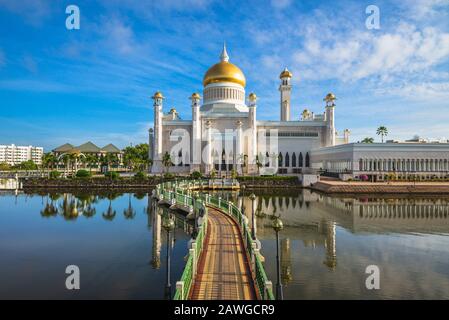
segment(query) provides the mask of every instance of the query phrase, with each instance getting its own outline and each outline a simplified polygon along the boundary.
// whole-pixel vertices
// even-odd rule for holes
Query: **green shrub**
[[[146,173],[142,172],[143,171],[138,171],[134,176],[135,179],[139,179],[141,180],[146,178],[147,177]]]
[[[61,172],[54,170],[53,172],[52,170],[49,174],[49,178],[52,179],[56,179],[60,177],[61,176]]]
[[[201,172],[197,171],[193,171],[195,172],[192,172],[191,177],[194,179],[201,179],[202,177],[202,176]]]
[[[106,178],[108,178],[112,180],[116,180],[120,177],[119,173],[118,173],[114,171],[109,171],[104,174]]]
[[[75,177],[80,178],[87,178],[91,177],[91,173],[89,171],[82,169],[81,169],[77,171]]]
[[[170,173],[165,173],[164,176],[165,179],[173,179],[175,177],[174,174]]]

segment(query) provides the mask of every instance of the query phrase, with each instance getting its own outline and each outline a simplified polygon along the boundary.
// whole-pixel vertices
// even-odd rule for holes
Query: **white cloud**
[[[45,20],[49,17],[54,7],[52,1],[40,0],[23,0],[19,1],[7,0],[0,0],[0,7],[23,17],[24,21],[29,24],[35,26],[39,26],[43,24]]]

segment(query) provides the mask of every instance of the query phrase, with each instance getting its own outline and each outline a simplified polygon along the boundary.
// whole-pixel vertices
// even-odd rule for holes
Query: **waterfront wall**
[[[398,183],[333,183],[320,181],[314,184],[311,189],[327,193],[336,193],[359,194],[384,194],[388,193],[395,194],[449,194],[449,183],[438,182],[430,183]]]

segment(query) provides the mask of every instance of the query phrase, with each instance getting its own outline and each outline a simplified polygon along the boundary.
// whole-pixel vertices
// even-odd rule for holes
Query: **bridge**
[[[160,203],[168,204],[172,208],[181,209],[196,219],[198,230],[196,237],[192,242],[184,269],[181,278],[176,284],[175,300],[210,300],[217,299],[248,300],[252,299],[273,300],[272,283],[267,278],[256,239],[252,238],[247,218],[234,203],[204,192],[192,193],[196,190],[201,191],[209,189],[210,183],[206,181],[182,181],[180,182],[166,182],[158,185],[153,192],[153,198]]]

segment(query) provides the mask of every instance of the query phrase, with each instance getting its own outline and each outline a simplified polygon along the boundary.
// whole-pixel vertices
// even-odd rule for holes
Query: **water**
[[[26,195],[2,194],[0,200],[0,299],[24,298],[37,299],[159,299],[165,298],[166,260],[166,234],[161,227],[161,215],[147,210],[152,206],[147,194],[108,194],[98,195],[78,194]],[[177,227],[174,232],[173,251],[171,262],[171,271],[172,279],[179,279],[184,265],[183,259],[190,236],[183,230],[182,221],[177,220]],[[65,268],[69,265],[76,265],[80,268],[81,278],[81,290],[68,291],[65,286]],[[72,210],[76,206],[77,212]]]
[[[285,299],[449,299],[449,197],[404,198],[386,197],[381,198],[369,197],[329,197],[307,191],[297,191],[287,195],[267,195],[259,192],[255,202],[257,228],[268,277],[276,286],[276,249],[275,234],[271,227],[273,214],[280,215],[285,227],[280,233],[281,253],[281,271]],[[0,194],[0,299],[23,298],[52,299],[162,299],[166,297],[166,233],[161,227],[161,208],[155,213],[147,193],[115,194],[39,194],[28,195],[18,192],[4,193]],[[176,282],[181,276],[192,226],[177,216],[174,242],[172,240],[171,271],[172,294]],[[74,264],[81,269],[81,290],[71,292],[65,288],[65,267]],[[367,290],[365,284],[367,265],[377,265],[380,270],[380,290]],[[246,197],[243,202],[246,214],[251,218],[251,201]],[[241,205],[243,201],[235,194],[223,194]]]

